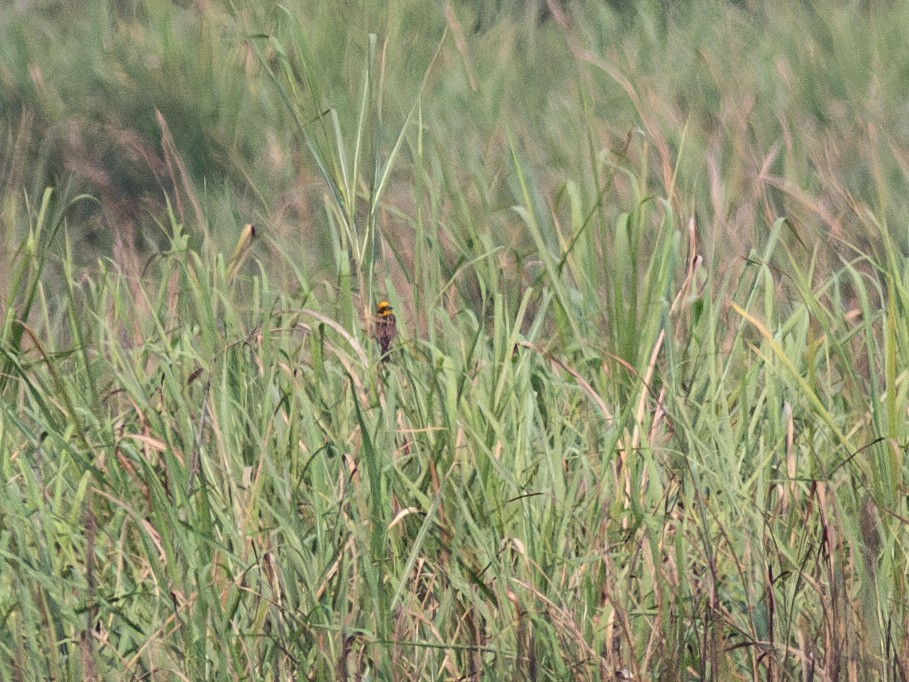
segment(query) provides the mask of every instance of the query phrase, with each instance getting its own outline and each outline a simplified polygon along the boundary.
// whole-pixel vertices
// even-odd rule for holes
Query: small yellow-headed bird
[[[392,307],[387,300],[380,300],[377,306],[376,313],[376,324],[375,337],[380,346],[382,354],[381,361],[387,361],[390,347],[397,333],[396,320]]]

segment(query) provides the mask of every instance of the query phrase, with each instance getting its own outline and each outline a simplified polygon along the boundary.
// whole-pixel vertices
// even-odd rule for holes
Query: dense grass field
[[[544,1],[137,2],[34,0],[7,4],[0,12],[0,475],[0,680],[909,680],[909,257],[909,5],[897,2]],[[372,337],[380,298],[394,305],[399,333],[386,363]]]

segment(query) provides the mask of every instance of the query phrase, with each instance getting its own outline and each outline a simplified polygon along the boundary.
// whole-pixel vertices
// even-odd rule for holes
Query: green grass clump
[[[132,5],[92,1],[80,10],[20,4],[0,26],[0,209],[7,265],[0,273],[0,625],[0,679],[798,679],[899,680],[909,675],[906,464],[909,281],[906,274],[903,29],[909,14],[899,3],[872,12],[860,3],[674,3],[671,9],[619,3],[456,3],[429,9],[423,2],[191,6],[149,0]],[[386,363],[372,338],[372,310],[381,297],[393,303],[400,332]]]

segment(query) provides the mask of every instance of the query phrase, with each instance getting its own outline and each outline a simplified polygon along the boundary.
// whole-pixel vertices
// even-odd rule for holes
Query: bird
[[[387,300],[380,300],[376,309],[376,320],[375,337],[379,344],[382,353],[381,360],[384,362],[388,360],[388,355],[391,344],[395,337],[397,332],[396,318],[393,312],[393,308]]]

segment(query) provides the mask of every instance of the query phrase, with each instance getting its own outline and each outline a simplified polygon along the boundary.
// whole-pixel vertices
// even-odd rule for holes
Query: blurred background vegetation
[[[122,249],[141,252],[161,243],[168,197],[191,233],[207,232],[220,243],[233,244],[243,223],[253,222],[282,243],[304,239],[308,249],[298,255],[309,269],[334,271],[321,200],[326,189],[265,69],[276,60],[275,43],[283,46],[302,88],[297,112],[310,134],[319,128],[323,112],[335,111],[351,148],[369,33],[379,36],[379,81],[372,95],[382,123],[367,154],[387,154],[413,105],[419,103],[420,151],[415,126],[407,131],[403,163],[388,188],[387,231],[392,243],[405,237],[394,227],[419,208],[428,208],[458,236],[460,223],[482,218],[481,234],[522,254],[520,231],[514,227],[515,186],[509,172],[509,138],[516,142],[559,215],[566,181],[575,181],[584,195],[622,196],[621,178],[601,179],[604,165],[621,162],[646,171],[648,186],[672,200],[679,214],[696,215],[715,265],[732,268],[776,215],[785,215],[809,251],[820,240],[826,264],[835,264],[839,240],[872,246],[881,228],[906,214],[905,194],[899,188],[907,168],[909,57],[896,48],[909,20],[901,3],[597,2],[460,2],[432,5],[403,1],[380,6],[359,2],[322,3],[10,2],[0,18],[0,181],[8,249],[19,239],[9,215],[25,193],[34,199],[48,185],[91,193],[98,203],[84,203],[70,219],[68,231],[86,262]],[[444,193],[431,207],[415,190],[409,164],[420,153]]]

